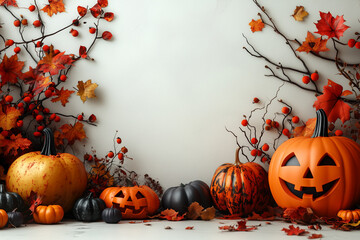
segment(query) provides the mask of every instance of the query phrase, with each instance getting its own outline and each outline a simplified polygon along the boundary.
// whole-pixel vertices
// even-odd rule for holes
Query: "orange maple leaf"
[[[51,81],[49,77],[46,77],[40,72],[36,69],[34,69],[31,67],[29,67],[29,71],[23,74],[23,80],[25,84],[28,84],[33,86],[31,87],[34,93],[34,95],[36,95],[40,93],[47,87],[51,84]]]
[[[61,12],[65,12],[65,6],[63,2],[63,0],[49,0],[49,4],[47,5],[42,9],[41,10],[47,13],[50,17],[54,14],[61,13]]]
[[[18,61],[18,57],[17,54],[13,55],[9,58],[8,58],[6,54],[5,54],[1,63],[0,64],[0,71],[1,81],[0,86],[2,86],[9,82],[10,83],[16,84],[18,82],[18,78],[22,76],[22,72],[21,71],[24,66],[24,62],[22,61]]]
[[[326,46],[328,39],[322,40],[322,38],[315,38],[311,32],[308,32],[305,40],[302,44],[296,51],[310,53],[308,52],[312,51],[316,53],[320,52],[329,51],[329,50]]]
[[[83,81],[78,81],[78,86],[77,84],[78,90],[77,95],[80,96],[80,97],[83,102],[84,103],[87,99],[88,98],[96,98],[95,91],[94,93],[95,89],[99,86],[95,83],[92,83],[90,79],[84,83]]]
[[[65,124],[62,126],[60,128],[62,132],[62,135],[63,139],[67,139],[69,145],[73,145],[76,140],[82,141],[81,140],[85,138],[86,138],[86,134],[83,128],[83,124],[80,122],[76,122],[74,126],[70,124]]]
[[[287,228],[283,228],[282,231],[283,231],[288,235],[303,235],[309,232],[304,229],[299,228],[301,227],[296,227],[295,229],[294,225],[289,225],[289,226],[288,230]]]
[[[28,148],[29,148],[32,143],[31,141],[26,138],[23,138],[21,134],[20,133],[17,135],[12,134],[10,137],[10,139],[5,139],[1,134],[0,139],[0,147],[2,150],[4,155],[8,155],[10,154],[14,156],[17,156],[18,154],[18,149],[24,150]]]
[[[258,31],[262,31],[262,30],[265,26],[261,19],[256,20],[256,22],[253,18],[252,20],[249,24],[251,28],[251,31],[254,32]]]
[[[304,136],[307,137],[311,137],[315,128],[316,124],[316,118],[312,118],[308,120],[305,125],[301,126],[295,128],[293,132],[295,138],[296,137]]]
[[[61,69],[66,69],[65,65],[72,65],[74,61],[70,55],[65,55],[65,52],[61,52],[57,54],[54,53],[53,47],[51,44],[49,52],[38,62],[38,64],[37,69],[45,73],[49,72],[51,76],[52,75],[57,75]]]
[[[324,90],[322,95],[318,96],[313,106],[317,110],[321,108],[325,111],[329,122],[335,122],[339,118],[343,123],[350,119],[350,113],[351,107],[345,102],[340,98],[343,94],[343,87],[340,85],[328,79],[328,84],[324,86]]]
[[[63,86],[60,90],[56,89],[55,92],[56,97],[50,100],[53,102],[58,102],[59,100],[64,107],[65,107],[66,103],[70,102],[68,100],[68,99],[75,91],[68,90],[66,89],[64,90]]]
[[[14,107],[7,107],[3,113],[3,111],[0,107],[0,128],[7,131],[7,130],[11,130],[12,128],[16,127],[16,122],[18,118],[21,114],[20,110],[19,110]]]
[[[294,9],[294,14],[292,15],[296,21],[303,21],[305,17],[309,15],[307,11],[306,12],[303,6],[297,6],[295,10]]]
[[[18,7],[16,0],[0,0],[0,5],[3,6],[5,5],[10,6]]]
[[[178,215],[180,214],[176,211],[172,209],[165,209],[167,210],[163,210],[160,214],[159,218],[166,219],[170,221],[179,221],[184,219],[185,214],[183,215]]]

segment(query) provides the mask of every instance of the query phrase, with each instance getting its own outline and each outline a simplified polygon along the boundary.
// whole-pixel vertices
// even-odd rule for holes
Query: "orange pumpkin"
[[[360,200],[360,175],[358,172],[360,168],[360,146],[352,140],[345,137],[338,136],[328,137],[327,117],[324,111],[321,109],[317,111],[317,120],[315,130],[312,137],[298,137],[288,140],[279,146],[273,155],[269,168],[269,182],[271,191],[275,200],[280,207],[289,208],[301,207],[312,208],[316,215],[321,216],[334,217],[340,209],[349,209]]]
[[[360,209],[356,209],[354,210],[340,210],[337,214],[337,216],[341,218],[343,221],[354,222],[356,223],[357,222],[360,220]]]
[[[87,174],[84,165],[76,156],[66,153],[62,153],[56,154],[54,143],[53,134],[49,128],[44,129],[45,139],[44,146],[42,152],[31,152],[23,155],[13,162],[8,171],[6,181],[6,186],[9,191],[18,193],[24,200],[29,198],[31,191],[35,192],[42,197],[42,203],[45,205],[56,204],[62,206],[65,212],[71,210],[74,203],[82,194],[85,191],[87,183]]]
[[[5,225],[6,227],[6,225],[8,221],[8,216],[5,210],[1,209],[0,210],[0,228],[3,228]]]
[[[59,205],[52,205],[46,206],[40,205],[36,207],[36,208],[33,215],[34,221],[37,223],[48,224],[52,224],[57,223],[61,221],[64,215],[64,211],[62,207]]]
[[[211,195],[216,207],[221,211],[228,211],[232,214],[237,214],[241,216],[246,216],[254,211],[259,212],[263,210],[266,207],[270,200],[270,192],[268,184],[268,178],[267,173],[262,166],[254,162],[241,163],[239,159],[239,154],[240,148],[236,150],[235,160],[236,158],[235,164],[227,163],[220,166],[215,172],[212,179],[210,190]]]
[[[149,216],[154,214],[158,209],[160,205],[160,200],[156,193],[150,188],[144,185],[143,186],[123,187],[113,187],[109,189],[105,189],[99,197],[104,200],[108,208],[112,206],[112,205],[116,208],[120,209],[122,214],[122,219],[143,219]]]

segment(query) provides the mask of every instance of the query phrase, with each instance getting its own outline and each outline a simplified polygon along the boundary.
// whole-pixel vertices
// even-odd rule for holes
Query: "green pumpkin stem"
[[[240,161],[239,157],[239,153],[241,148],[239,148],[236,150],[235,159],[235,165],[241,165],[242,163]]]
[[[324,110],[323,109],[319,109],[318,111],[317,109],[316,116],[317,114],[316,125],[313,134],[311,138],[322,137],[328,137],[328,122],[326,114]]]
[[[55,155],[57,154],[55,147],[54,137],[53,133],[50,128],[45,128],[43,131],[45,135],[45,138],[43,147],[41,153],[43,155],[48,155],[46,156]]]

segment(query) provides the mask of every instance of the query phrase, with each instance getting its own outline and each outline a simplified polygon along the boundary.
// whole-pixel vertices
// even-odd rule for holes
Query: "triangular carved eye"
[[[329,156],[327,154],[319,161],[318,166],[336,166],[336,164],[334,160]]]
[[[115,196],[115,197],[124,198],[124,194],[123,191],[119,191]]]
[[[283,166],[300,166],[300,164],[296,156],[294,154],[293,156],[283,162]]]

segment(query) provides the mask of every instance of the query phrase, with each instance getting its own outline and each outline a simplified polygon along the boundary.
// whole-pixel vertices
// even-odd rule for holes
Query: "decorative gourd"
[[[107,223],[118,223],[122,218],[122,214],[120,210],[120,209],[115,208],[112,206],[111,208],[107,208],[103,210],[102,215],[102,219]]]
[[[24,220],[23,214],[21,212],[14,211],[6,213],[8,214],[8,220],[9,224],[10,224],[15,227],[19,227],[23,224]]]
[[[5,210],[1,209],[0,210],[0,228],[3,228],[5,225],[6,227],[6,225],[8,221],[8,216]]]
[[[202,207],[207,208],[211,206],[211,200],[210,189],[208,185],[204,182],[200,180],[196,180],[184,185],[184,183],[176,187],[172,187],[166,190],[163,195],[161,203],[164,209],[172,209],[182,214],[186,213],[188,211],[188,207],[194,202],[198,202]]]
[[[23,210],[24,206],[24,203],[20,195],[16,193],[12,192],[8,192],[5,190],[5,186],[2,184],[0,184],[0,209],[4,209],[6,212],[10,212],[14,210],[15,209]]]
[[[354,141],[345,137],[337,136],[328,137],[327,117],[324,111],[321,109],[317,111],[317,117],[316,126],[312,137],[298,137],[290,139],[280,145],[273,155],[269,168],[269,182],[271,191],[274,198],[278,205],[283,208],[298,207],[312,208],[315,214],[319,216],[335,217],[338,211],[342,209],[349,209],[360,200],[360,176],[359,172],[360,166],[360,146]]]
[[[29,198],[31,191],[35,192],[42,197],[42,203],[45,205],[53,204],[62,206],[65,212],[70,211],[75,201],[79,198],[86,189],[87,181],[87,174],[84,165],[76,156],[66,153],[62,153],[56,154],[53,135],[50,129],[46,128],[43,131],[45,135],[45,139],[43,148],[41,152],[31,152],[23,155],[13,162],[8,171],[6,181],[6,185],[9,191],[16,192],[25,200]]]
[[[92,193],[90,193],[87,197],[78,199],[75,203],[73,209],[73,214],[76,220],[81,221],[87,222],[91,222],[99,220],[101,218],[101,214],[103,210],[104,210],[106,206],[104,201],[102,199],[98,198],[94,198],[92,197]]]
[[[260,212],[266,207],[270,200],[270,192],[268,182],[268,177],[267,173],[262,166],[254,162],[241,163],[239,159],[239,154],[240,148],[236,150],[235,159],[235,164],[228,163],[222,164],[215,172],[211,184],[210,191],[213,201],[218,209],[221,211],[228,211],[232,214],[236,214],[241,216],[245,216],[253,212]]]
[[[119,191],[122,188],[120,187],[109,187],[105,189],[104,189],[100,195],[99,198],[101,198],[105,203],[107,208],[111,208],[113,206],[113,202],[112,202],[114,197]]]
[[[156,193],[150,188],[144,185],[140,186],[126,187],[121,187],[117,193],[113,198],[113,203],[114,207],[120,209],[122,214],[123,219],[143,219],[149,216],[154,214],[158,209],[160,205],[160,201]]]
[[[356,223],[357,222],[360,220],[360,209],[356,209],[354,210],[339,210],[339,213],[338,211],[337,216],[341,218],[344,221]]]
[[[62,207],[59,205],[50,205],[48,206],[40,205],[36,207],[34,212],[33,215],[34,220],[36,223],[47,224],[52,224],[57,223],[61,221],[64,215],[64,211]]]

